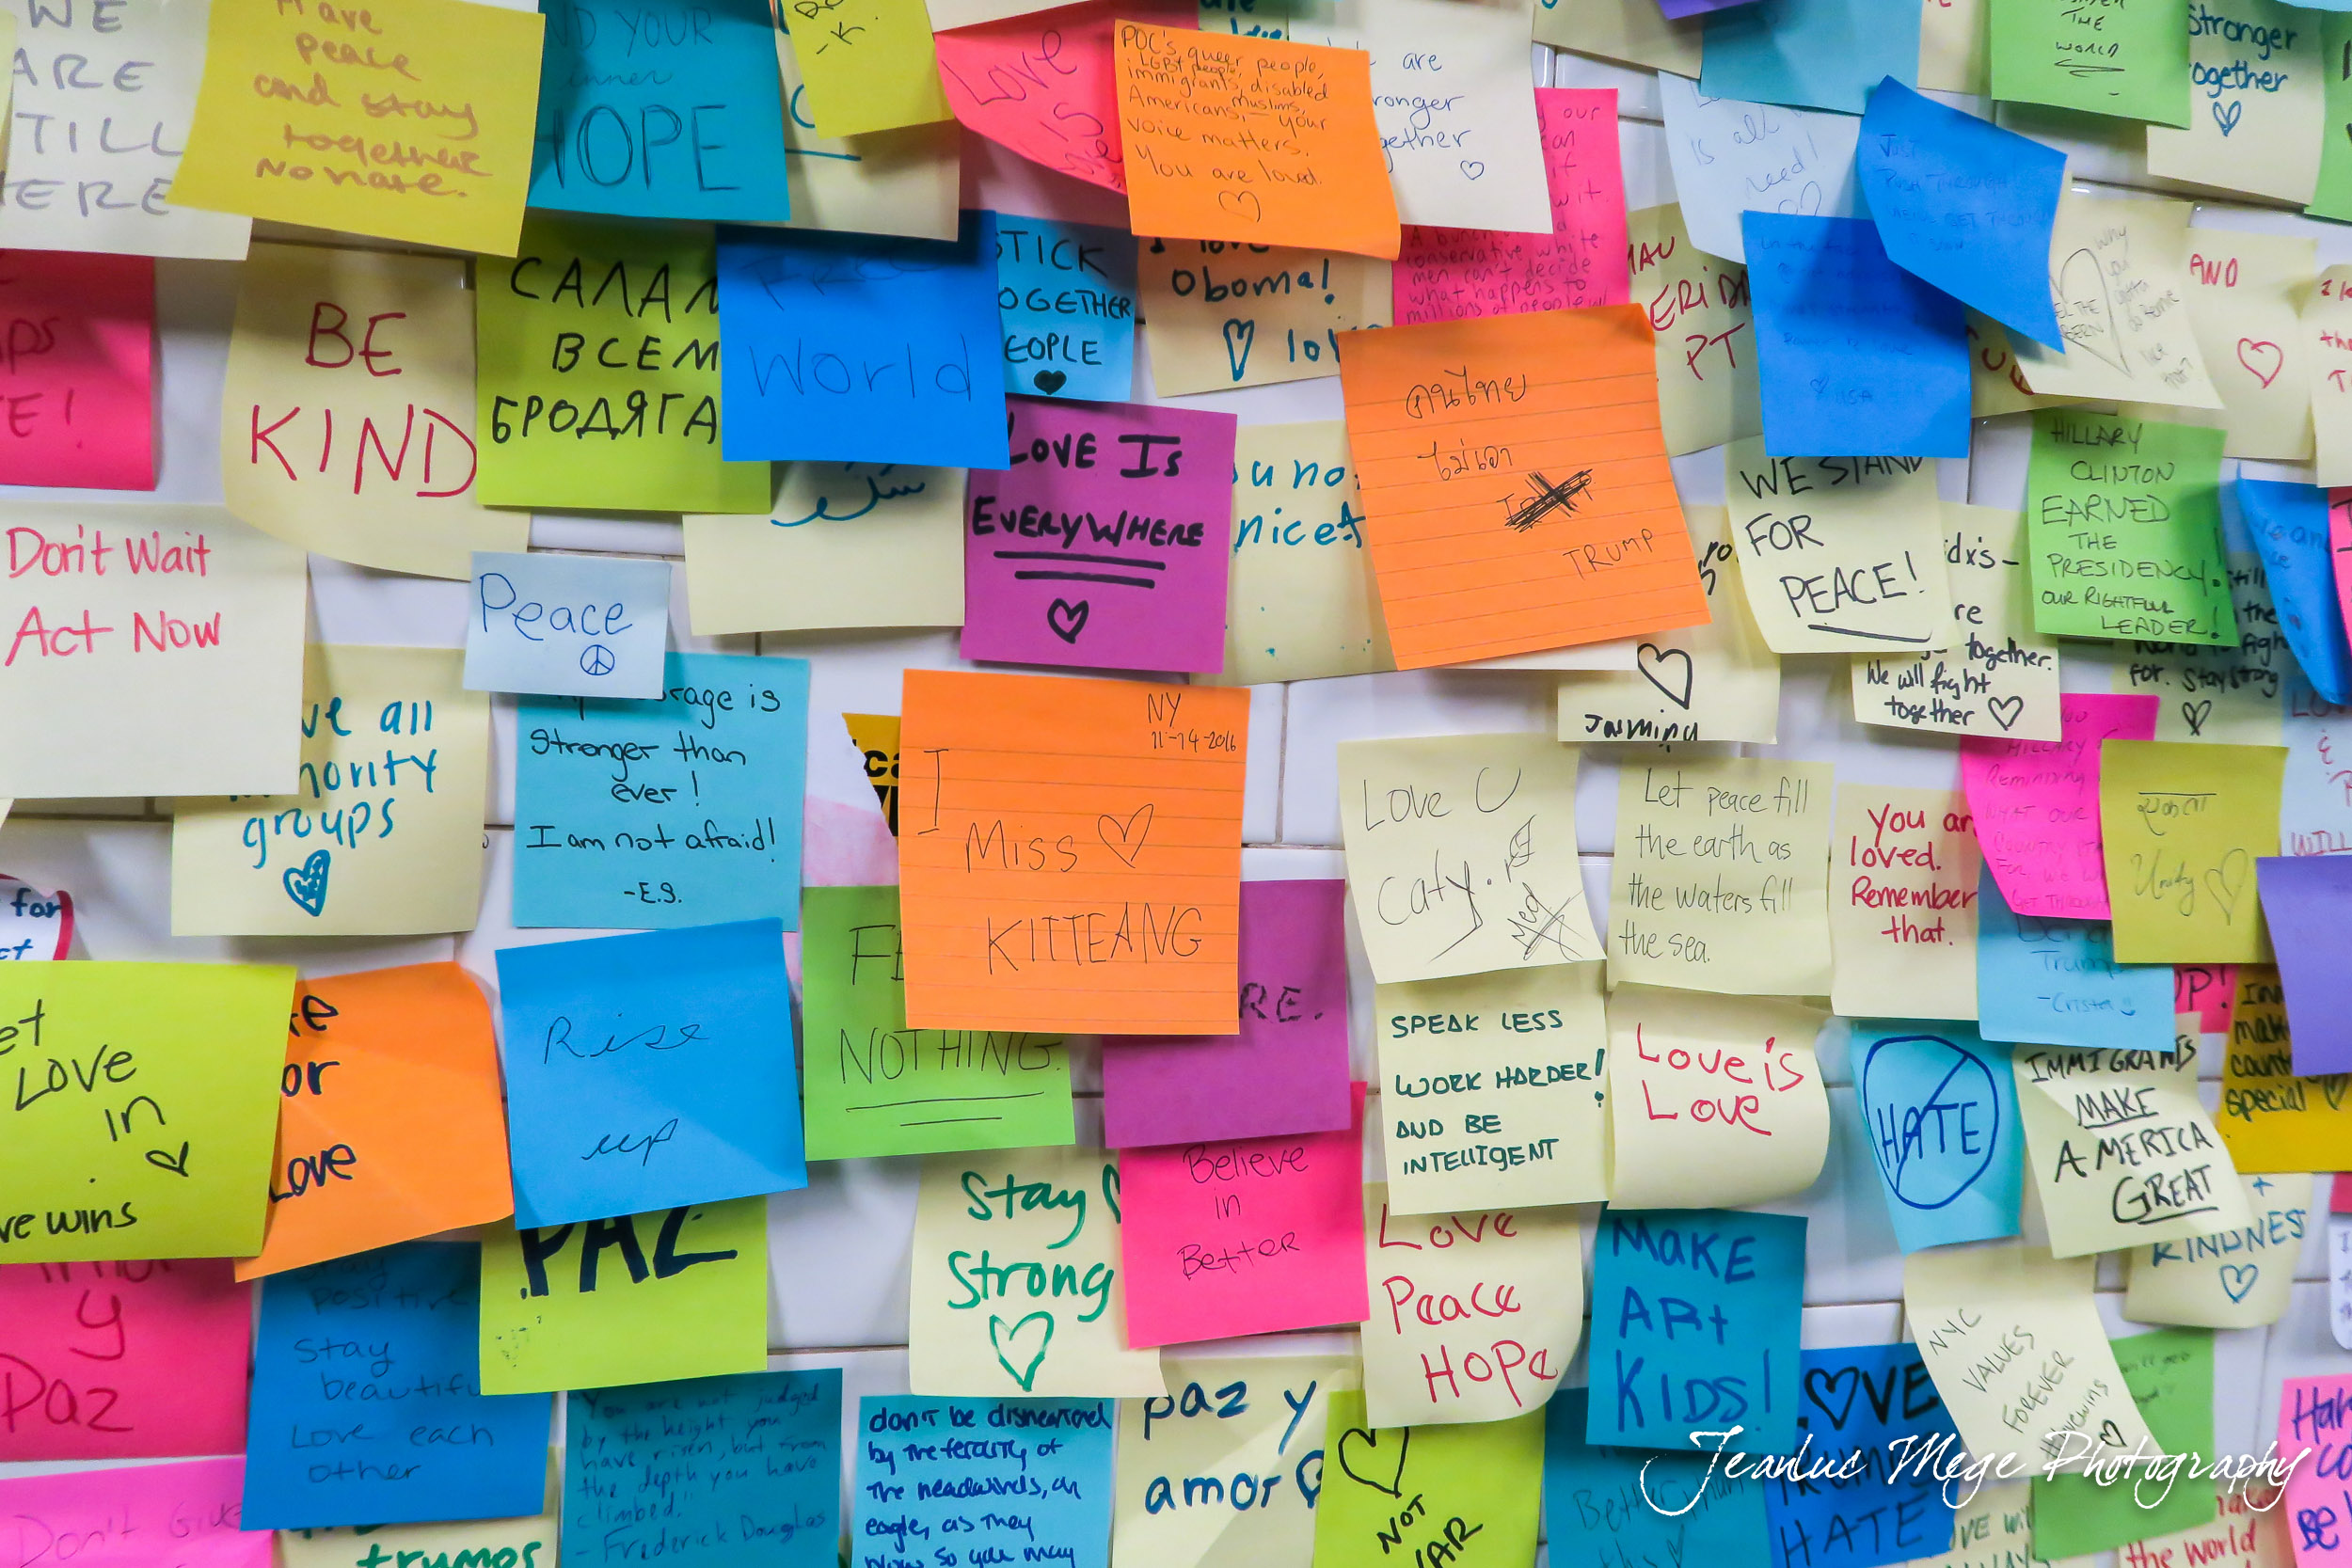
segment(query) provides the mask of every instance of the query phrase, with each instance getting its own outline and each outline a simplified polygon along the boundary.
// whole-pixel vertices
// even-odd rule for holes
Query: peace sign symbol
[[[601,644],[590,644],[583,650],[579,662],[583,672],[593,676],[600,676],[612,673],[615,666],[615,660],[609,648]]]

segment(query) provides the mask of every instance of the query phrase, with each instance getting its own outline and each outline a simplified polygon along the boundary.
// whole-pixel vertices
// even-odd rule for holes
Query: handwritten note
[[[1750,607],[1767,642],[1776,653],[1847,652],[1885,643],[1934,649],[1947,646],[1957,637],[1943,546],[1944,515],[1935,495],[1936,471],[1924,457],[1774,457],[1766,455],[1767,438],[1745,437],[1725,447],[1724,463],[1732,537]]]
[[[2174,114],[2146,131],[2146,163],[2151,175],[2200,184],[2226,181],[2229,188],[2303,206],[2315,197],[2323,143],[2325,56],[2319,18],[2273,0],[2223,0],[2193,13],[2187,33],[2192,101],[2185,130]],[[2123,13],[2127,22],[2139,18],[2137,8]]]
[[[2309,463],[2313,455],[2312,384],[2316,358],[2304,341],[2296,309],[2316,270],[2315,241],[2307,237],[2229,232],[2194,230],[2187,259],[2187,309],[2198,341],[2217,345],[2206,358],[2206,370],[2222,404],[2217,410],[2173,408],[2153,404],[2126,405],[2122,412],[2218,426],[2225,431],[2224,456]],[[2200,39],[2221,36],[2219,27]]]
[[[2015,1235],[2019,1229],[2024,1177],[2024,1148],[2009,1046],[1987,1041],[1966,1022],[1856,1022],[1850,1046],[1857,1103],[1899,1244],[1905,1251]]]
[[[1662,71],[1658,77],[1672,172],[1690,236],[1699,249],[1732,261],[1746,261],[1741,228],[1744,211],[1850,218],[1859,214],[1860,185],[1854,168],[1860,121],[1853,117],[1804,111],[1739,100],[1702,96],[1692,80]]]
[[[2296,1073],[2307,1076],[2352,1071],[2352,1013],[2346,1013],[2348,977],[2337,958],[2346,907],[2352,907],[2352,862],[2328,853],[2293,858],[2265,858],[2258,865],[2259,895],[2277,957],[2292,1034],[2292,1062]]]
[[[1112,1435],[1118,1420],[1111,1400],[943,1399],[897,1395],[863,1397],[858,1406],[858,1458],[854,1473],[855,1526],[850,1536],[854,1568],[888,1568],[949,1549],[995,1561],[1031,1551],[1075,1568],[1105,1568],[1113,1494]],[[1025,1499],[1018,1513],[992,1500],[1006,1495]],[[937,1548],[933,1542],[956,1540],[954,1548]]]
[[[2212,1119],[2198,1096],[2194,1050],[2163,1053],[2020,1045],[2011,1059],[2027,1151],[2055,1257],[2068,1258],[2227,1230],[2249,1223],[2246,1202]]]
[[[245,1528],[239,1494],[247,1462],[232,1456],[177,1464],[15,1477],[0,1482],[0,1503],[15,1525],[13,1551],[24,1560],[48,1553],[60,1540],[77,1543],[76,1557],[90,1568],[137,1568],[153,1560],[157,1540],[172,1540],[169,1550],[215,1568],[271,1568],[273,1538],[264,1530]]]
[[[1535,1548],[1544,1420],[1540,1411],[1495,1421],[1406,1429],[1377,1428],[1366,1418],[1364,1395],[1346,1390],[1333,1394],[1327,1433],[1325,1486],[1317,1504],[1313,1568],[1353,1568],[1382,1560],[1382,1536],[1406,1543],[1422,1561],[1438,1553],[1468,1568],[1501,1568],[1531,1560]]]
[[[2188,1568],[2192,1553],[2217,1568],[2288,1568],[2293,1560],[2288,1542],[2289,1524],[2279,1503],[2280,1488],[2257,1484],[2242,1488],[2222,1486],[2216,1513],[2211,1522],[2126,1544],[2118,1556],[2126,1568]]]
[[[1652,327],[1663,434],[1669,453],[1680,455],[1762,432],[1748,281],[1744,267],[1710,255],[1692,243],[1678,204],[1635,210],[1628,214],[1629,288]]]
[[[484,551],[474,555],[465,663],[465,689],[564,696],[650,699],[661,697],[671,575],[666,562],[590,557]]]
[[[2111,913],[2100,830],[2100,761],[2103,743],[2111,738],[2148,740],[2154,735],[2156,698],[2071,693],[2059,699],[2063,736],[2055,741],[1963,738],[1960,749],[1963,782],[1988,872],[1999,884],[2008,907],[2025,915],[2104,920]]]
[[[1851,679],[1855,716],[1861,722],[1920,732],[2056,741],[2062,736],[2058,643],[2031,629],[2024,516],[1998,509],[1941,503],[1946,537],[1943,558],[1952,599],[1951,646],[1910,655],[1855,655]]]
[[[804,109],[821,135],[845,138],[949,119],[951,109],[944,93],[932,44],[933,24],[921,0],[796,0],[783,9],[786,25],[799,24],[789,40],[807,87]]]
[[[2225,558],[2236,638],[2228,645],[2137,641],[2128,644],[2129,658],[2112,675],[2116,690],[2159,696],[2156,738],[2277,745],[2282,738],[2281,694],[2287,668],[2292,664],[2260,557],[2249,551],[2231,550]]]
[[[1132,5],[1090,0],[1086,3],[955,29],[935,37],[938,82],[957,120],[965,127],[1048,168],[1122,194],[1126,189],[1116,86],[1115,24],[1120,16],[1156,24],[1189,25],[1196,8],[1183,0],[1139,0]]]
[[[2352,701],[2352,649],[2347,649],[2344,624],[2333,577],[2328,502],[2326,493],[2313,486],[2242,478],[2233,487],[2241,516],[2258,549],[2275,607],[2277,623],[2299,669],[2321,700],[2334,705]]]
[[[1373,673],[1395,668],[1363,535],[1361,505],[1343,421],[1237,427],[1233,460],[1232,555],[1229,569],[1225,661],[1216,684],[1241,685]]]
[[[1618,987],[1610,1003],[1612,1211],[1745,1205],[1788,1196],[1811,1187],[1820,1173],[1829,1148],[1830,1110],[1813,1044],[1829,1015],[1799,1003],[1717,995],[1636,984]]]
[[[2282,729],[2288,752],[2280,808],[2281,850],[2288,856],[2305,856],[2336,853],[2352,848],[2352,773],[2339,762],[2348,709],[2323,702],[2296,669],[2288,670],[2284,686]]]
[[[39,889],[19,879],[0,874],[0,961],[55,961],[69,958],[74,925],[72,899],[69,891]]]
[[[2286,1311],[2311,1216],[2312,1179],[2309,1174],[2239,1176],[2251,1221],[2241,1230],[2148,1244],[2131,1252],[2124,1314],[2133,1321],[2222,1328],[2256,1327],[2277,1322]],[[2239,1128],[2225,1120],[2224,1137],[2233,1139]]]
[[[78,256],[21,249],[8,257],[0,283],[0,315],[9,323],[10,346],[0,386],[10,417],[0,427],[0,483],[146,490],[155,484],[153,417],[154,265],[145,257]]]
[[[2316,438],[2316,481],[2323,486],[2352,485],[2352,459],[2344,456],[2344,437],[2352,432],[2352,266],[2330,266],[2322,272],[2315,287],[2307,286],[2299,294],[2298,339],[2310,365],[2311,405]]]
[[[2112,739],[2102,747],[2101,817],[2117,958],[2126,962],[2262,962],[2271,957],[2256,887],[2256,859],[2277,854],[2279,803],[2284,748]]]
[[[2036,1476],[2032,1481],[2035,1548],[2052,1560],[2118,1547],[2158,1530],[2170,1530],[2212,1519],[2216,1511],[2217,1483],[2213,1476],[2184,1474],[2165,1491],[2102,1485],[2098,1477],[2084,1475]],[[2161,1450],[2171,1456],[2197,1456],[2210,1464],[2216,1446],[2214,1421],[2216,1338],[2211,1334],[2167,1329],[2119,1338],[2111,1345],[2125,1386]]]
[[[1391,270],[1390,262],[1334,251],[1232,242],[1153,238],[1141,245],[1139,286],[1154,389],[1161,398],[1248,386],[1279,384],[1338,374],[1340,332],[1391,325]]]
[[[780,26],[773,39],[786,108],[783,135],[792,214],[787,227],[953,241],[960,227],[961,130],[952,119],[850,137],[820,136],[806,103],[806,88],[789,36]]]
[[[1953,1506],[1931,1465],[1900,1468],[1901,1458],[1934,1450],[1939,1439],[1955,1442],[1957,1433],[1916,1345],[1896,1344],[1804,1350],[1799,1426],[1819,1447],[1818,1465],[1836,1467],[1817,1481],[1774,1476],[1763,1482],[1775,1568],[1844,1564],[1853,1568],[1911,1560],[1939,1549],[1951,1540]]]
[[[2161,965],[2117,965],[2109,929],[2106,922],[2020,914],[2011,910],[1989,868],[1979,889],[1979,1023],[1986,1038],[2143,1052],[2167,1052],[2174,1039],[2169,973]]]
[[[2045,104],[2076,111],[2176,126],[2189,124],[2191,110],[2189,31],[2182,0],[2133,0],[2097,14],[2048,8],[2024,0],[1989,0],[1991,92],[1996,100]]]
[[[1977,1013],[1977,902],[1982,860],[1965,798],[1957,791],[1847,784],[1837,789],[1831,844],[1832,885],[1829,905],[1834,963],[1832,1000],[1835,1012],[1847,1017],[1915,1016],[1969,1020]]]
[[[964,601],[961,553],[965,477],[954,469],[869,463],[800,462],[778,465],[777,499],[770,515],[689,514],[684,520],[689,619],[696,636],[761,631],[961,625]]]
[[[17,1265],[0,1266],[0,1456],[7,1461],[114,1459],[241,1451],[244,1444],[251,1300],[222,1260]]]
[[[1547,188],[1548,163],[1526,65],[1528,30],[1507,8],[1461,8],[1439,0],[1383,0],[1353,9],[1363,20],[1362,42],[1369,51],[1373,108],[1398,214],[1406,224],[1462,230],[1541,234],[1554,228]],[[1613,115],[1608,131],[1613,150]]]
[[[401,1551],[425,1552],[428,1561],[446,1551],[453,1557],[468,1549],[494,1560],[502,1551],[515,1551],[517,1562],[555,1554],[560,1544],[557,1513],[561,1491],[550,1483],[543,1512],[530,1516],[500,1520],[302,1528],[277,1534],[278,1561],[284,1568],[356,1568],[379,1547],[393,1562]]]
[[[1133,343],[1136,317],[1136,240],[1124,231],[1045,219],[1010,218],[1000,214],[995,221],[995,258],[1004,342],[1005,387],[1009,392],[1099,401],[1124,401],[1133,388]]]
[[[2050,290],[2063,347],[2045,347],[2016,332],[2009,335],[2018,368],[2034,393],[2212,408],[2222,404],[2209,379],[2186,303],[2189,207],[2184,202],[2082,197],[2063,191],[2053,226],[2049,261]],[[2169,34],[2185,40],[2185,28]]]
[[[1679,1558],[1694,1563],[1762,1564],[1767,1536],[1762,1481],[1751,1469],[1729,1477],[1708,1452],[1645,1449],[1590,1444],[1585,1439],[1593,1393],[1580,1387],[1560,1389],[1547,1406],[1544,1477],[1546,1528],[1551,1550],[1635,1568],[1666,1568]]]
[[[1354,1357],[1250,1355],[1168,1363],[1168,1393],[1120,1402],[1117,1487],[1111,1551],[1122,1563],[1140,1556],[1174,1568],[1200,1568],[1219,1560],[1306,1562],[1311,1558],[1332,1392],[1359,1381]]]
[[[2233,645],[2238,641],[2219,531],[2218,472],[2223,436],[2217,430],[2051,408],[2035,415],[2026,507],[2036,600],[2035,627],[2053,635]]]

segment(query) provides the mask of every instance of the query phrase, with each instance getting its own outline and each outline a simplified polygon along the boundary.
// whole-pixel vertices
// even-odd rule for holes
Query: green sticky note
[[[519,1231],[507,1220],[483,1228],[479,1352],[482,1391],[486,1394],[546,1392],[765,1370],[767,1363],[767,1198],[756,1196]]]
[[[2187,126],[2192,113],[2188,0],[2106,0],[2098,6],[2077,6],[2066,0],[1989,0],[1991,93],[1995,100],[2042,104],[2105,116],[2174,126]]]
[[[721,461],[719,335],[714,234],[708,224],[621,222],[533,213],[524,223],[516,257],[476,259],[477,500],[494,506],[719,513],[764,513],[771,503],[769,463]]]
[[[76,961],[0,965],[0,1080],[6,1083],[0,1152],[0,1263],[254,1256],[260,1250],[265,1225],[294,969],[278,966]]]
[[[2305,211],[2313,215],[2338,220],[2352,220],[2352,12],[2325,11],[2316,14],[2322,35],[2323,130],[2320,168],[2314,194]]]
[[[828,1159],[1073,1145],[1075,1135],[1067,1050],[1062,1037],[1006,1031],[909,1029],[906,1019],[898,887],[808,887],[803,894],[803,1097],[807,1158]]]
[[[1360,1390],[1335,1390],[1330,1394],[1321,1495],[1316,1507],[1312,1568],[1391,1568],[1398,1562],[1450,1564],[1452,1568],[1525,1568],[1535,1553],[1544,1440],[1544,1412],[1540,1407],[1502,1421],[1387,1429],[1370,1429]]]
[[[2201,1525],[2217,1516],[2217,1491],[2214,1479],[2191,1480],[2185,1465],[2160,1501],[2164,1481],[2151,1478],[2135,1492],[2137,1474],[2106,1485],[2087,1475],[2036,1476],[2032,1482],[2031,1553],[2043,1562],[2094,1553]],[[2209,1463],[2215,1447],[2213,1402],[2214,1355],[2211,1330],[2167,1328],[2113,1340],[2111,1344],[2127,1387],[2159,1448],[2167,1456],[2193,1454]]]
[[[2268,963],[2273,957],[2257,892],[2256,862],[2278,855],[2285,747],[2108,739],[2100,748],[2099,778],[2101,846],[2111,908],[2114,955],[2117,963]]]
[[[2058,408],[2036,413],[2028,474],[2027,511],[2036,631],[2053,635],[2235,646],[2239,641],[2220,527],[2219,469],[2225,434],[2218,429]]]

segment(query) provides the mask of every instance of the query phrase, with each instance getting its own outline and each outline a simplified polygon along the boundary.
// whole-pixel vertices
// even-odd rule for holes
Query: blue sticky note
[[[2352,657],[2336,585],[2330,540],[2328,492],[2314,485],[2239,478],[2233,487],[2238,512],[2263,563],[2280,628],[2307,680],[2322,699],[2335,705],[2352,702]]]
[[[1692,1452],[1693,1433],[1743,1429],[1728,1446],[1756,1453],[1788,1453],[1797,1446],[1798,1354],[1806,1222],[1801,1217],[1708,1210],[1607,1211],[1601,1216],[1596,1249],[1591,1323],[1589,1442]],[[1700,1438],[1698,1447],[1711,1449],[1716,1440]]]
[[[1708,1475],[1713,1450],[1678,1455],[1586,1443],[1589,1389],[1561,1387],[1547,1403],[1543,1473],[1544,1517],[1553,1560],[1563,1564],[1593,1564],[1600,1568],[1769,1568],[1768,1530],[1762,1482],[1748,1473],[1728,1479],[1720,1467]]]
[[[718,244],[719,302],[724,327],[721,342],[723,455],[729,459],[831,460],[999,469],[1009,466],[1002,339],[993,214],[965,211],[956,243],[807,230],[728,230]]]
[[[782,222],[790,215],[785,157],[781,84],[776,65],[777,36],[764,0],[637,0],[624,6],[572,0],[539,0],[546,23],[529,206],[536,208],[653,218]]]
[[[1851,1054],[1858,1108],[1899,1246],[1904,1251],[2017,1234],[2024,1177],[2024,1148],[2008,1044],[1986,1042],[1972,1022],[1858,1020],[1852,1026]]]
[[[1954,1508],[1945,1497],[1936,1462],[1956,1460],[1961,1452],[1957,1432],[1915,1344],[1884,1344],[1804,1351],[1800,1427],[1810,1440],[1808,1479],[1768,1478],[1764,1485],[1774,1568],[1867,1568],[1942,1555],[1951,1544]]]
[[[806,1186],[789,989],[779,922],[762,920],[498,950],[501,1037],[517,1227],[546,1227],[802,1188]]]
[[[2049,255],[2058,203],[2065,181],[2065,156],[2052,147],[1927,98],[1897,80],[1879,82],[1864,119],[1856,163],[1865,202],[1887,256],[1900,268],[2014,330],[2054,348],[2063,347],[2051,297]]]
[[[1059,1568],[1107,1568],[1113,1488],[1112,1444],[1117,1403],[1109,1400],[951,1398],[870,1395],[860,1400],[850,1561],[863,1567],[950,1561],[949,1551],[968,1564],[1045,1563]]]
[[[467,635],[464,686],[469,690],[648,700],[662,695],[671,570],[664,562],[586,556],[475,551],[472,560],[472,602]]]
[[[279,1529],[529,1516],[544,1508],[552,1400],[547,1394],[484,1396],[479,1391],[479,1247],[472,1243],[410,1243],[268,1275],[262,1281],[255,1340],[242,1521],[245,1529]]]
[[[520,927],[670,928],[770,916],[798,929],[809,667],[804,660],[738,656],[670,654],[664,661],[664,696],[645,702],[531,697],[518,702],[513,922]]]
[[[1137,250],[1135,236],[1123,230],[994,214],[995,249],[1008,392],[1028,395],[1123,403],[1132,396]]]
[[[2008,906],[1989,867],[1980,875],[1978,960],[1979,1033],[1984,1039],[2082,1048],[2169,1052],[2174,1048],[2173,976],[2169,965],[2117,965],[2109,923],[2018,915]]]
[[[1867,219],[1791,215],[1750,211],[1741,214],[1757,353],[1763,434],[1768,455],[1965,457],[1970,448],[1970,391],[1965,316],[1960,302],[1891,263]]]
[[[1758,0],[1710,13],[1706,18],[1700,89],[1707,96],[1859,114],[1874,87],[1884,77],[1915,83],[1919,59],[1921,17],[1915,11],[1865,0]]]
[[[829,1368],[664,1382],[571,1393],[567,1396],[561,1559],[576,1564],[667,1562],[678,1568],[836,1568],[839,1524],[842,1372]]]

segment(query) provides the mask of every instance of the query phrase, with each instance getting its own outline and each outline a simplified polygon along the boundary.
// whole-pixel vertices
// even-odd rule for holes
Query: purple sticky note
[[[971,469],[967,484],[965,621],[961,652],[969,659],[1104,669],[1214,673],[1223,668],[1236,417],[1163,407],[1009,398],[1011,466],[1004,470]]]
[[[2288,1017],[2294,1073],[2306,1077],[2352,1070],[2352,969],[2343,962],[2343,935],[2352,918],[2352,858],[2317,856],[2265,858],[2257,861],[2259,896],[2275,953]]]
[[[1343,936],[1343,880],[1244,881],[1240,894],[1241,1027],[1234,1037],[1106,1037],[1103,1051],[1104,1143],[1113,1148],[1336,1131],[1351,1125],[1352,1106],[1348,1054],[1348,985]]]
[[[1668,20],[1679,20],[1730,8],[1737,5],[1753,3],[1753,0],[1660,0],[1661,10]]]

